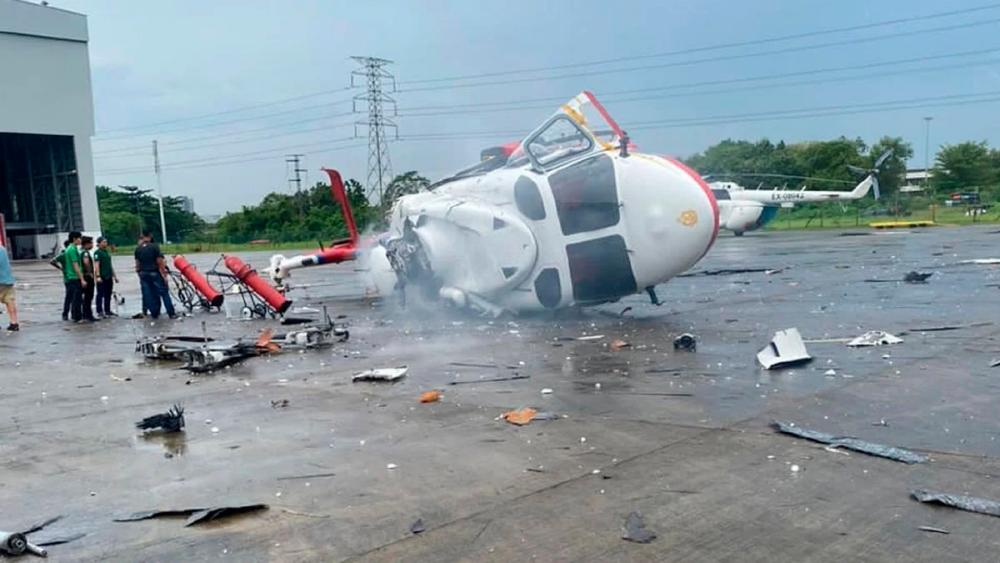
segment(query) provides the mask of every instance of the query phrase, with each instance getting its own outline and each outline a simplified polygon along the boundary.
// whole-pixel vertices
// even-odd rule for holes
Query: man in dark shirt
[[[149,312],[150,316],[155,319],[159,317],[161,309],[161,299],[168,315],[172,319],[177,318],[171,299],[167,282],[168,274],[164,258],[158,245],[153,242],[151,232],[143,232],[140,242],[134,253],[135,269],[139,277],[142,293],[143,309]]]

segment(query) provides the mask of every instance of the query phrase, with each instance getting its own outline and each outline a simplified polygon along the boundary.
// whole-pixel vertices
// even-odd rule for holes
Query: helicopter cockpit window
[[[542,166],[547,166],[570,157],[587,152],[594,146],[590,136],[585,133],[568,118],[561,117],[554,120],[543,130],[531,139],[527,148],[533,158]]]
[[[569,235],[597,230],[616,225],[620,219],[620,211],[613,163],[607,155],[600,155],[573,164],[552,174],[549,180],[563,234]]]
[[[729,190],[725,189],[712,189],[712,192],[716,200],[731,200],[731,195]]]

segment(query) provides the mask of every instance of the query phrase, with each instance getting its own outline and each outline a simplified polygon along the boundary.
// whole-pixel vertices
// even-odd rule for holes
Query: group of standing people
[[[87,323],[116,316],[111,307],[115,283],[119,282],[115,272],[107,239],[99,236],[95,250],[93,237],[83,235],[79,232],[71,232],[65,242],[63,251],[49,263],[62,271],[65,291],[62,315],[63,320],[71,320],[78,323]],[[93,309],[96,293],[96,317]]]
[[[50,264],[61,271],[65,289],[62,313],[62,320],[78,323],[87,323],[118,316],[112,309],[115,286],[119,281],[113,262],[108,240],[103,237],[94,238],[75,231],[69,234],[62,251],[51,260]],[[151,233],[145,231],[140,238],[134,254],[135,271],[139,279],[142,296],[142,312],[132,318],[159,318],[163,309],[171,319],[177,318],[169,290],[169,271],[159,246],[153,241]],[[4,305],[10,318],[6,331],[15,332],[20,330],[15,299],[15,280],[6,248],[0,242],[0,304]]]
[[[118,316],[112,309],[114,289],[119,280],[115,271],[107,239],[98,237],[96,251],[94,247],[94,238],[72,231],[64,245],[64,250],[49,263],[62,271],[65,287],[65,294],[62,315],[63,320],[71,320],[78,323],[87,323]],[[162,303],[168,316],[173,319],[176,315],[167,285],[168,273],[162,253],[149,232],[143,232],[134,255],[136,272],[139,278],[142,295],[142,312],[133,318],[143,318],[148,314],[154,320],[160,316]],[[96,316],[94,310],[95,292],[96,296]]]

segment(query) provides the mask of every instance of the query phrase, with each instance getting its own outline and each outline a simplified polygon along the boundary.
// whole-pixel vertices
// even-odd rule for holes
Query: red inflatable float
[[[224,301],[224,296],[210,284],[204,276],[198,272],[196,268],[182,255],[175,255],[173,261],[174,266],[183,277],[209,302],[212,307],[220,308]]]

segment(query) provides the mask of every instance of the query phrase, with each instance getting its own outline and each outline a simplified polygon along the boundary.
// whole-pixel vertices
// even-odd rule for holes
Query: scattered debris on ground
[[[42,557],[47,557],[47,551],[36,545],[29,542],[23,533],[0,531],[0,554],[12,556],[17,556],[29,553]]]
[[[384,368],[372,369],[353,375],[352,382],[394,382],[399,380],[407,374],[408,368],[405,366],[394,368]]]
[[[686,277],[709,276],[719,276],[734,275],[752,273],[759,273],[776,272],[781,270],[766,268],[724,268],[726,269],[708,270],[703,270],[682,274],[675,277],[682,278]]]
[[[502,419],[511,424],[521,426],[529,424],[534,418],[537,412],[534,408],[526,407],[521,409],[512,411],[505,412],[501,416]]]
[[[646,544],[651,542],[658,537],[656,533],[646,528],[643,518],[640,513],[633,511],[626,518],[622,531],[622,539],[633,542]]]
[[[902,343],[903,339],[889,333],[882,331],[869,331],[847,342],[847,346],[852,347],[864,347],[890,345]]]
[[[911,464],[927,462],[928,458],[921,454],[904,449],[865,441],[851,437],[837,436],[800,427],[793,423],[778,421],[773,421],[772,426],[780,432],[820,443],[848,449],[866,454]]]
[[[925,332],[941,332],[958,330],[992,325],[994,323],[989,321],[982,322],[956,325],[946,325],[926,327],[914,328],[908,329],[908,332],[916,332],[920,333]]]
[[[676,337],[673,341],[673,346],[674,350],[680,350],[694,352],[697,348],[697,337],[694,335],[687,332]]]
[[[513,375],[513,376],[493,378],[472,380],[454,381],[447,383],[450,385],[455,385],[479,383],[501,382],[518,380],[529,379],[530,375]]]
[[[913,498],[923,503],[937,504],[967,511],[993,516],[1000,517],[1000,502],[976,497],[967,496],[921,490],[914,490],[912,493]]]
[[[618,351],[622,349],[627,348],[632,346],[631,344],[625,341],[620,339],[616,339],[609,344],[609,348],[614,351]]]
[[[580,341],[591,341],[603,339],[605,337],[602,333],[598,335],[587,335],[576,337],[575,340]]]
[[[275,409],[280,408],[284,408],[288,407],[290,403],[288,399],[282,399],[278,400],[270,400],[271,407]]]
[[[993,367],[1000,367],[1000,359],[995,359],[991,361],[990,365],[991,369]]]
[[[951,533],[947,530],[943,529],[929,526],[920,526],[916,529],[922,531],[941,534],[945,534],[946,535]]]
[[[808,353],[797,328],[791,328],[774,333],[774,337],[768,345],[757,354],[757,359],[765,369],[772,369],[801,364],[811,361],[812,357]]]
[[[186,527],[239,514],[269,509],[267,504],[247,504],[241,505],[226,506],[203,508],[190,508],[166,510],[157,510],[138,512],[114,519],[115,522],[130,522],[163,517],[189,516],[184,526]]]
[[[423,533],[426,529],[422,518],[419,518],[411,524],[410,528],[410,532],[415,535]]]
[[[930,278],[933,274],[933,272],[928,272],[926,273],[914,271],[910,271],[904,275],[903,281],[907,283],[926,283],[926,280]]]
[[[442,396],[442,392],[437,390],[431,390],[422,393],[419,398],[419,403],[429,403],[438,402]]]
[[[145,431],[160,430],[165,433],[172,433],[182,431],[185,425],[184,410],[180,405],[174,405],[171,409],[166,412],[150,416],[143,419],[135,424],[136,428]]]
[[[979,259],[963,260],[958,263],[962,264],[988,265],[1000,265],[1000,258],[989,258],[985,259]]]
[[[297,480],[312,479],[333,477],[337,474],[331,472],[329,473],[321,473],[289,476],[279,477],[275,479],[279,481]]]

